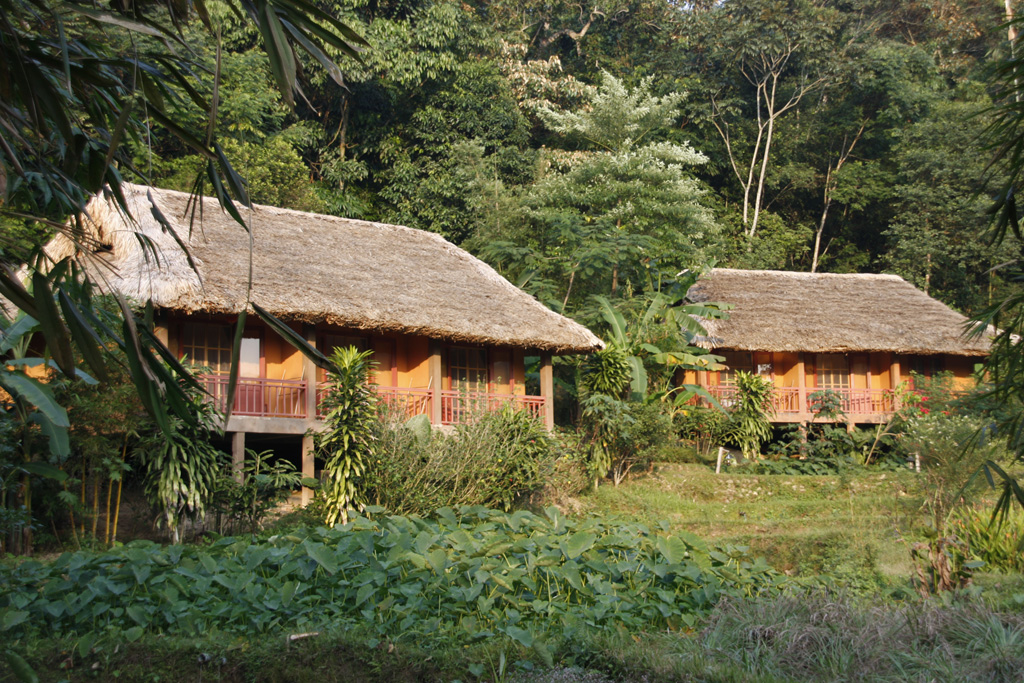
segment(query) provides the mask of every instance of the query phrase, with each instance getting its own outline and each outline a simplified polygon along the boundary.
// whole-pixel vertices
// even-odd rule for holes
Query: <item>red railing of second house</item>
[[[526,410],[535,418],[543,420],[545,400],[543,396],[531,396],[512,394],[501,394],[445,390],[440,392],[441,396],[441,414],[442,424],[457,424],[463,422],[470,416],[476,413],[487,411],[495,411],[506,405],[510,404],[519,409]]]
[[[424,388],[419,389],[394,387],[374,386],[380,400],[387,404],[393,411],[404,414],[407,418],[422,414],[430,415],[432,400],[432,391]]]
[[[408,418],[420,414],[430,415],[433,392],[429,389],[421,388],[388,387],[371,384],[369,386],[375,391],[380,400],[386,403],[394,410],[404,411]],[[329,389],[329,384],[320,382],[317,386],[316,401],[318,418],[322,418],[327,414],[323,407],[323,401]]]
[[[848,415],[876,415],[894,412],[897,408],[893,390],[883,389],[858,389],[843,388],[830,390],[840,395],[842,411]],[[802,404],[808,414],[814,411],[810,403],[810,396],[820,389],[791,387],[774,387],[772,401],[773,410],[777,414],[785,414],[800,413]],[[709,393],[716,398],[723,407],[731,407],[736,402],[736,387],[719,385],[706,387]]]
[[[240,378],[237,383],[233,405],[232,414],[243,416],[306,418],[305,400],[307,384],[304,380],[277,380],[261,378]],[[221,375],[203,375],[198,378],[212,398],[218,410],[226,411],[229,377]]]

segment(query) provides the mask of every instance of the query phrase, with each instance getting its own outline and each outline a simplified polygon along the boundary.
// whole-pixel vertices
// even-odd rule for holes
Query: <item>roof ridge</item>
[[[790,271],[759,269],[714,268],[710,273],[748,274],[753,275],[757,274],[768,275],[798,279],[835,278],[882,279],[907,282],[901,276],[889,273],[813,273],[801,271]]]

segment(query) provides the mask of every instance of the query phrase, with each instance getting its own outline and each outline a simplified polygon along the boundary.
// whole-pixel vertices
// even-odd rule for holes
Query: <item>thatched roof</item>
[[[849,274],[823,274],[725,269],[715,269],[690,290],[693,300],[734,304],[728,319],[704,324],[710,335],[700,341],[704,347],[747,351],[862,352],[891,352],[905,354],[948,354],[970,356],[987,355],[990,345],[987,338],[967,340],[964,334],[967,319],[895,275]]]
[[[457,342],[504,345],[564,353],[587,352],[602,348],[602,342],[583,326],[552,311],[502,278],[489,266],[435,234],[399,226],[345,219],[257,205],[253,211],[241,209],[252,231],[252,300],[284,320],[325,324],[378,332],[401,332]],[[246,305],[250,266],[249,234],[219,207],[215,199],[204,198],[202,220],[197,219],[190,233],[185,193],[127,185],[123,186],[137,225],[128,224],[110,201],[97,196],[88,206],[85,224],[102,247],[99,254],[113,269],[94,268],[97,276],[127,296],[168,310],[236,314]],[[155,216],[154,207],[177,229],[196,266],[193,271],[184,252]],[[47,247],[50,254],[60,258],[74,252],[73,244],[61,235]],[[143,248],[138,232],[152,243],[152,249]]]

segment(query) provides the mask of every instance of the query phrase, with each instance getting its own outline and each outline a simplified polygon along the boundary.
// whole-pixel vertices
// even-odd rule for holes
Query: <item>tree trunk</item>
[[[929,296],[931,274],[932,268],[932,254],[928,253],[926,256],[926,261],[925,280],[924,293]]]

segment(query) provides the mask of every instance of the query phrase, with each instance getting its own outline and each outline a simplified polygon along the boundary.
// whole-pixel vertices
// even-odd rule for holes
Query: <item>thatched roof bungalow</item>
[[[290,321],[378,333],[399,333],[469,344],[496,345],[557,353],[586,353],[602,348],[602,342],[583,326],[548,309],[501,277],[488,265],[434,233],[397,226],[256,205],[252,211],[241,209],[252,231],[248,234],[212,198],[204,198],[196,208],[194,225],[190,226],[189,194],[125,184],[126,197],[137,225],[126,221],[113,203],[99,196],[89,204],[84,222],[98,256],[112,268],[94,270],[113,288],[138,301],[151,301],[155,307],[187,314],[238,315],[250,299],[277,316]],[[57,259],[75,252],[75,244],[60,236],[47,249]],[[167,221],[186,242],[187,254],[160,221]],[[251,271],[252,292],[247,291]]]
[[[693,300],[733,304],[727,319],[707,322],[708,336],[697,341],[725,358],[729,369],[720,373],[708,372],[691,378],[724,396],[730,393],[735,370],[752,370],[771,377],[777,389],[776,416],[781,421],[801,421],[808,418],[807,395],[818,389],[831,389],[843,395],[847,412],[855,421],[879,421],[892,411],[894,392],[912,372],[928,377],[942,371],[952,372],[955,383],[964,388],[972,383],[973,366],[989,353],[989,341],[985,337],[968,338],[968,319],[894,275],[801,273],[774,271],[714,269],[690,290]]]
[[[223,404],[229,366],[232,324],[251,300],[281,319],[326,353],[341,345],[354,345],[372,351],[376,366],[372,376],[382,398],[411,414],[426,413],[434,424],[458,423],[474,410],[512,402],[553,424],[551,354],[587,353],[602,348],[602,342],[583,326],[552,311],[505,280],[489,266],[438,235],[405,227],[260,206],[240,209],[250,229],[245,231],[210,197],[192,205],[188,194],[131,185],[123,186],[133,219],[125,218],[110,198],[97,197],[89,204],[83,222],[86,233],[77,245],[60,235],[46,249],[55,259],[71,255],[83,247],[91,251],[92,273],[101,286],[142,302],[151,302],[158,313],[159,332],[173,352],[211,370],[204,380],[212,396]],[[227,429],[232,435],[236,459],[244,452],[245,434],[303,435],[320,424],[317,411],[324,375],[263,323],[250,316],[242,342],[239,387]],[[540,355],[540,395],[527,396],[524,356]],[[311,441],[303,436],[303,471],[312,477]]]

